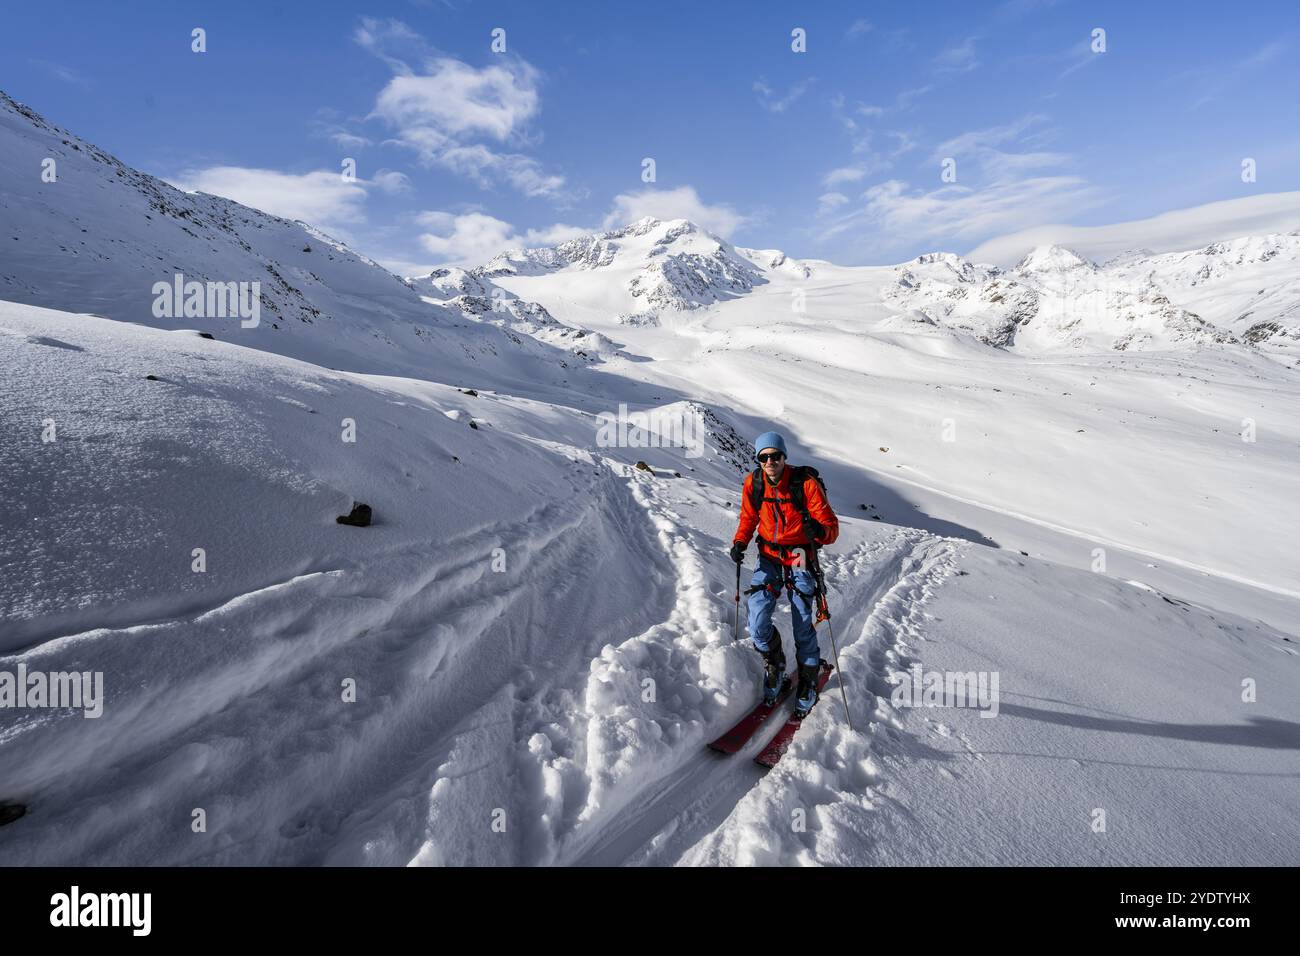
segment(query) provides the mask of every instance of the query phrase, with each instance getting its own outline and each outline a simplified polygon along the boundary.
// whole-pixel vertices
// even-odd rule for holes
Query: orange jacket
[[[765,476],[761,476],[764,486],[764,501],[757,511],[751,503],[751,488],[754,476],[752,472],[746,477],[742,492],[740,518],[734,542],[746,547],[756,528],[760,539],[759,551],[780,563],[792,565],[798,561],[798,554],[788,551],[784,554],[768,544],[795,547],[807,544],[808,537],[801,514],[794,506],[789,490],[791,469],[788,463],[774,489]],[[810,516],[822,526],[822,533],[813,539],[817,545],[832,544],[838,536],[838,520],[827,500],[817,479],[808,474],[804,482],[805,503]]]

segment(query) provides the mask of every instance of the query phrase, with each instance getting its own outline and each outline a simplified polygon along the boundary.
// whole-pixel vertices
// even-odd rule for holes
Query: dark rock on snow
[[[338,516],[336,519],[337,523],[347,525],[361,527],[365,527],[371,525],[372,513],[372,508],[368,505],[363,503],[359,503],[354,506],[349,514],[345,516]]]

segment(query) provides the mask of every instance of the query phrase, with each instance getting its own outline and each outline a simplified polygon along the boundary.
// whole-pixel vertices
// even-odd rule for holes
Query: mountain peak
[[[1034,247],[1014,268],[1018,272],[1043,271],[1065,271],[1082,267],[1092,271],[1096,269],[1095,264],[1070,249],[1054,244]]]

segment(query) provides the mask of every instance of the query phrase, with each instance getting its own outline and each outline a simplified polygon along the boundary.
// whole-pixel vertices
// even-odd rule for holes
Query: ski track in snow
[[[853,730],[844,722],[843,702],[833,676],[813,714],[778,765],[738,802],[723,823],[698,830],[700,839],[691,846],[688,834],[679,833],[646,850],[643,862],[718,865],[792,865],[852,863],[836,829],[854,826],[855,817],[889,803],[889,787],[881,752],[895,753],[907,736],[888,700],[893,672],[910,667],[912,646],[924,639],[925,605],[937,587],[955,571],[958,553],[965,544],[911,529],[899,529],[882,560],[878,548],[866,547],[828,562],[828,585],[834,594],[836,582],[855,583],[860,575],[868,579],[858,590],[860,603],[838,616],[852,640],[840,636],[840,661],[847,683]],[[806,830],[795,827],[795,811],[802,811]]]
[[[82,847],[78,863],[106,859],[154,863],[319,862],[325,848],[340,841],[345,806],[366,819],[368,800],[406,789],[386,775],[386,767],[416,765],[407,777],[427,776],[431,768],[420,744],[520,675],[509,661],[526,660],[541,668],[563,664],[545,635],[568,632],[562,620],[550,620],[515,576],[486,573],[480,549],[458,547],[487,535],[527,564],[516,571],[554,579],[563,590],[575,567],[591,567],[598,558],[589,525],[603,529],[603,512],[626,516],[629,505],[618,481],[595,481],[595,495],[575,494],[562,508],[551,503],[517,522],[481,528],[437,549],[402,550],[366,566],[310,574],[242,596],[191,620],[99,631],[50,641],[23,656],[30,668],[104,670],[106,685],[133,690],[116,694],[114,724],[45,715],[11,728],[5,742],[13,768],[103,768],[108,786],[87,794],[73,781],[12,776],[5,783],[24,790],[51,786],[29,828],[0,845],[0,861],[7,864],[49,860],[41,848],[47,814],[61,841]],[[176,797],[168,812],[187,816],[191,807],[180,802],[188,789],[203,790],[211,839],[179,851],[167,846],[158,826],[122,827]],[[159,672],[175,671],[163,663],[183,654],[195,679],[188,686],[142,679],[137,655],[129,673],[114,664],[114,647],[119,641],[145,642]],[[297,819],[280,828],[294,847],[264,843],[256,808],[259,804],[301,806]],[[321,699],[338,698],[339,680],[349,675],[364,689],[355,705],[322,709]],[[368,675],[377,686],[381,672],[405,675],[398,688],[372,699],[364,693]],[[645,535],[621,520],[620,540],[635,550]],[[27,744],[61,760],[23,760]],[[274,740],[269,753],[256,744]],[[653,587],[645,605],[657,604]]]
[[[517,824],[525,831],[487,857],[487,813],[494,795],[510,791],[504,781],[491,782],[500,769],[451,776],[462,758],[481,751],[484,742],[474,726],[459,736],[432,792],[429,837],[412,863],[487,862],[541,864],[567,862],[575,850],[619,816],[620,810],[705,734],[698,708],[709,704],[705,691],[733,681],[739,654],[705,584],[711,577],[701,550],[717,551],[715,541],[681,524],[654,482],[633,471],[629,484],[637,513],[624,515],[628,523],[649,519],[660,552],[645,562],[651,576],[673,587],[675,597],[666,618],[616,645],[607,643],[591,661],[585,685],[518,689],[514,699],[497,708],[508,715],[515,731],[495,744],[513,748],[513,766],[531,805],[541,804],[544,812]],[[644,682],[648,678],[674,695],[666,700],[643,701]]]
[[[584,687],[517,688],[511,699],[490,702],[454,740],[431,791],[427,841],[410,862],[424,865],[472,862],[580,865],[664,863],[725,820],[754,788],[771,789],[751,759],[780,724],[774,720],[739,754],[722,760],[703,746],[752,704],[758,677],[757,659],[747,641],[734,642],[721,610],[732,586],[707,570],[716,560],[717,544],[680,518],[681,494],[634,474],[631,491],[658,534],[663,577],[671,574],[677,597],[667,618],[616,646],[608,645],[592,661]],[[847,557],[826,556],[833,611],[847,633],[860,632],[840,653],[861,726],[866,726],[874,699],[921,603],[950,567],[956,544],[916,530],[900,528],[887,538],[867,541]],[[832,742],[835,766],[848,772],[845,785],[858,787],[872,772],[866,760],[867,738],[843,728],[838,691],[832,681],[816,721],[811,719],[785,760],[799,758],[811,737]],[[528,805],[543,807],[493,840],[488,834],[488,812],[511,808],[494,806],[493,797],[508,791],[511,774]],[[649,702],[641,696],[647,677],[674,695]],[[503,765],[485,765],[477,754],[503,748],[514,751]],[[885,651],[867,647],[885,640]]]
[[[659,864],[678,862],[697,840],[722,840],[719,848],[696,862],[734,864],[786,862],[799,851],[770,841],[768,833],[781,827],[782,808],[792,793],[806,792],[800,781],[806,770],[790,772],[797,761],[817,765],[825,800],[858,799],[853,795],[876,781],[876,770],[870,758],[869,718],[875,706],[875,694],[886,693],[887,675],[919,624],[920,608],[933,589],[950,571],[957,544],[913,529],[898,529],[891,537],[865,542],[848,556],[824,556],[832,611],[840,625],[840,660],[858,730],[850,731],[844,723],[842,697],[834,679],[828,684],[819,707],[807,721],[779,766],[768,774],[751,761],[782,724],[775,714],[738,754],[723,757],[701,746],[729,724],[725,720],[709,730],[675,768],[646,787],[596,832],[581,837],[562,861],[584,865]],[[752,704],[757,678],[739,692],[745,709]],[[824,657],[832,657],[824,624],[819,629]],[[763,843],[772,849],[760,859],[752,857],[753,848]],[[783,627],[783,639],[789,644],[789,625]]]

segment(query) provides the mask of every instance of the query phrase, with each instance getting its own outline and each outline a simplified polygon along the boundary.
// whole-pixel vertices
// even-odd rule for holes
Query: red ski
[[[788,748],[802,721],[791,717],[782,727],[755,759],[756,763],[769,769],[775,766]],[[817,682],[818,701],[834,667],[831,664],[823,660]]]
[[[712,750],[726,754],[734,754],[744,747],[761,725],[773,711],[783,703],[792,690],[792,679],[787,675],[784,680],[775,701],[771,704],[761,702],[731,729],[708,745]]]

